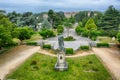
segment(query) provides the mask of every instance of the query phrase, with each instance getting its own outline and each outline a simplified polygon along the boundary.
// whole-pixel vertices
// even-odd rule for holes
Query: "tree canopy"
[[[97,30],[97,27],[93,19],[91,18],[90,18],[85,25],[85,28],[88,30]]]

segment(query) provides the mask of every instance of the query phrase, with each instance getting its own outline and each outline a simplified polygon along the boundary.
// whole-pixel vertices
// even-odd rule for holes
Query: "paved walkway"
[[[86,52],[78,53],[74,55],[65,56],[67,57],[65,58],[73,58],[83,56],[90,55],[94,53],[91,51],[88,52]],[[48,55],[53,57],[57,57],[57,55],[53,54],[52,54],[49,52],[45,50],[41,49],[38,51],[40,54]]]
[[[120,50],[119,50],[115,48],[93,48],[94,53],[99,57],[100,57],[100,58],[105,66],[109,69],[110,73],[113,75],[113,79],[116,80],[120,80]]]
[[[0,80],[3,80],[5,76],[15,69],[17,67],[22,63],[29,57],[34,53],[38,51],[40,47],[25,46],[20,46],[16,47],[12,49],[8,52],[3,54],[4,55],[0,55]]]

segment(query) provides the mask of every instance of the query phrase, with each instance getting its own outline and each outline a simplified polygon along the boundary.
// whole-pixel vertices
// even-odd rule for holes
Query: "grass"
[[[7,79],[25,80],[112,80],[111,77],[107,71],[101,63],[97,58],[95,55],[91,55],[82,57],[74,58],[67,58],[67,61],[69,65],[69,69],[66,71],[61,72],[59,71],[54,70],[54,66],[56,62],[57,59],[49,56],[47,56],[40,54],[36,53],[23,64],[15,71],[11,74],[8,77],[7,75]]]
[[[39,40],[42,38],[39,34],[40,33],[35,33],[37,34],[33,34],[30,39],[24,40],[26,42]]]
[[[100,42],[111,43],[118,43],[118,41],[116,40],[112,40],[112,38],[108,37],[99,37],[97,38]]]

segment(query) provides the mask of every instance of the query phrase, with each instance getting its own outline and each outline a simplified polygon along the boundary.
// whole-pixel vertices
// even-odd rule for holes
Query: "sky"
[[[22,13],[25,12],[30,11],[36,13],[42,12],[46,12],[50,9],[54,9],[53,10],[58,12],[59,11],[69,12],[74,11],[92,10],[93,11],[105,11],[108,7],[108,6],[112,5],[119,10],[120,10],[120,0],[0,0],[0,10],[7,10],[5,11],[10,12],[14,11]]]

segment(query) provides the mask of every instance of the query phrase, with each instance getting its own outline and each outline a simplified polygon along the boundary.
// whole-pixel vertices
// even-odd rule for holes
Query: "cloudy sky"
[[[107,9],[109,5],[115,5],[113,6],[120,10],[120,0],[0,0],[0,9],[3,9],[7,11],[8,12],[16,11],[19,12],[24,12],[31,11],[37,13],[35,12],[49,11],[47,10],[52,9],[56,11],[74,11],[89,10],[94,10],[103,11]]]

